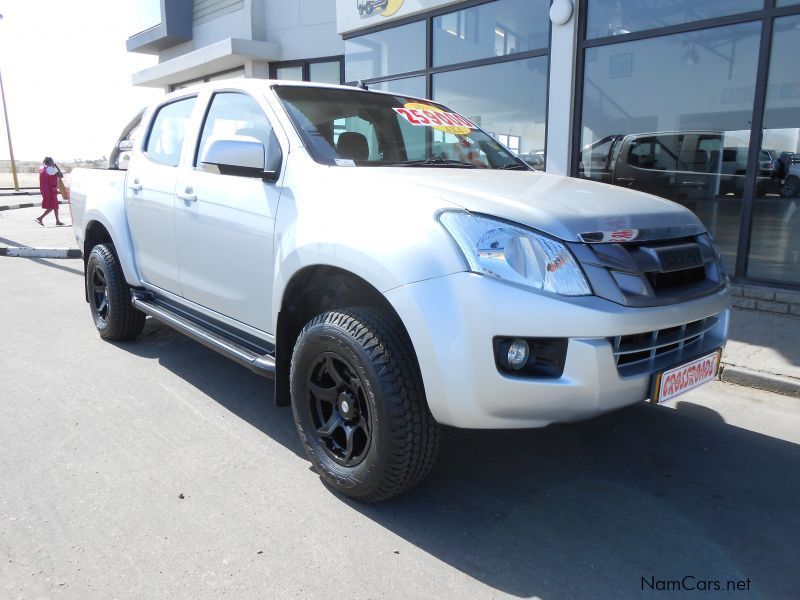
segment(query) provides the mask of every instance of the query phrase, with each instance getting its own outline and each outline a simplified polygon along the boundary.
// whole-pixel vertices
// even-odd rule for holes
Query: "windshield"
[[[438,104],[407,97],[353,90],[292,86],[275,86],[275,90],[314,159],[322,164],[342,166],[402,166],[531,170],[528,166],[466,118]]]

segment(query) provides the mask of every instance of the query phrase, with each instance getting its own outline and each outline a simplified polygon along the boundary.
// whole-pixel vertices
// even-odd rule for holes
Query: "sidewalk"
[[[733,309],[729,341],[723,356],[721,379],[726,382],[775,392],[800,398],[800,318],[747,310]],[[35,203],[37,207],[5,210],[0,211],[0,261],[5,256],[14,256],[50,258],[71,258],[82,256],[73,234],[69,205],[63,205],[60,210],[60,217],[67,226],[57,228],[52,212],[47,218],[43,228],[33,220],[41,214],[41,196],[32,196],[14,196],[12,202],[19,203],[19,199]],[[0,204],[9,198],[0,196]]]
[[[800,398],[800,318],[745,310],[733,309],[729,339],[723,357],[722,381],[762,389]]]
[[[73,232],[69,205],[61,205],[59,215],[66,226],[59,227],[55,225],[55,217],[52,212],[44,219],[45,227],[40,226],[35,220],[43,211],[40,207],[41,197],[31,196],[29,202],[34,202],[35,206],[31,208],[12,209],[0,211],[0,256],[23,256],[43,258],[72,258],[81,256]]]

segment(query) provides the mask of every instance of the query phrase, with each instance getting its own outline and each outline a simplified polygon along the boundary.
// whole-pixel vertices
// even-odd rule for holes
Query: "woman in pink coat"
[[[39,169],[40,190],[43,198],[42,203],[42,207],[46,211],[40,216],[34,220],[44,227],[43,218],[53,211],[56,218],[56,226],[62,226],[66,224],[59,220],[58,185],[58,179],[63,176],[57,165],[51,157],[45,157],[43,165]]]

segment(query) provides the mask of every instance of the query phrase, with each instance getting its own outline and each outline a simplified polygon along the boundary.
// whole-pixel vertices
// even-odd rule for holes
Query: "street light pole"
[[[2,97],[3,110],[4,114],[10,157],[11,169],[15,191],[19,191],[19,186],[14,156],[9,122],[1,71],[0,73],[0,97]],[[0,13],[0,21],[4,16]]]

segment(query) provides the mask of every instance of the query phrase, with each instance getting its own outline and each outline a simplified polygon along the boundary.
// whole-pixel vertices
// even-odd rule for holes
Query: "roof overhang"
[[[133,86],[159,87],[183,82],[243,66],[247,61],[274,61],[280,59],[280,46],[276,43],[234,38],[229,38],[179,56],[133,74],[132,79]]]
[[[191,40],[193,35],[192,26],[192,16],[193,4],[192,0],[160,0],[161,20],[159,24],[144,31],[131,36],[126,42],[126,47],[129,52],[156,54],[172,46]]]

